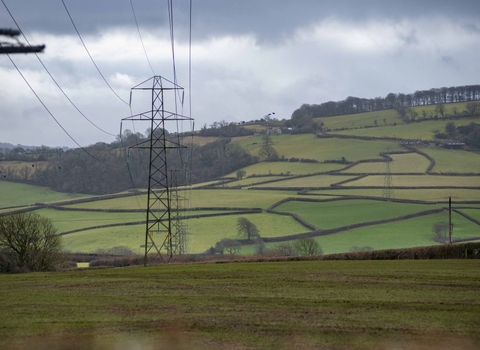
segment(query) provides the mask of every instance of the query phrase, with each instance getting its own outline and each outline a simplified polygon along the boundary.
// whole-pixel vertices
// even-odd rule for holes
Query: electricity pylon
[[[178,169],[176,170],[171,170],[171,177],[170,175],[171,183],[171,204],[173,216],[172,219],[172,253],[178,255],[186,254],[188,247],[188,225],[186,225],[186,220],[184,220],[185,211],[183,210],[186,208],[185,203],[187,202],[187,198],[180,195],[178,184],[178,175],[187,173],[182,169]]]
[[[45,45],[31,46],[26,46],[18,41],[19,40],[15,38],[21,34],[20,30],[10,29],[0,29],[0,36],[7,36],[16,40],[16,43],[6,42],[0,42],[0,54],[27,53],[40,53],[45,49]]]
[[[167,110],[165,106],[167,98],[173,104],[176,110],[178,96],[183,95],[183,88],[172,82],[160,76],[153,77],[132,88],[131,95],[134,90],[151,91],[151,110],[123,119],[133,121],[148,121],[150,125],[150,134],[147,140],[136,145],[132,148],[149,149],[149,170],[146,220],[144,265],[147,265],[148,255],[152,250],[165,263],[164,255],[170,260],[179,245],[180,231],[173,223],[174,219],[174,195],[170,180],[169,165],[167,161],[167,150],[169,155],[172,150],[179,150],[187,147],[180,144],[180,139],[176,140],[167,136],[166,124],[169,122],[190,121],[194,119]]]
[[[386,154],[387,157],[385,174],[384,181],[384,185],[382,193],[382,197],[386,198],[388,200],[394,198],[393,179],[392,181],[391,170],[391,166],[390,168],[392,158],[388,155],[389,151],[389,149],[387,149]]]

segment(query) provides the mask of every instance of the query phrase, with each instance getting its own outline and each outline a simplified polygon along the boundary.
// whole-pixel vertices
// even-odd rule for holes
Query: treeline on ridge
[[[144,135],[125,130],[121,138],[109,144],[101,142],[88,147],[73,149],[62,152],[55,152],[53,157],[46,160],[44,152],[41,157],[32,152],[21,154],[16,150],[18,156],[15,160],[29,161],[28,165],[18,168],[0,163],[0,174],[3,180],[20,182],[49,187],[53,190],[72,193],[101,194],[113,193],[135,188],[147,188],[148,184],[149,160],[149,151],[145,149],[135,149],[130,147],[148,140]],[[181,185],[212,180],[258,161],[257,157],[252,156],[239,145],[231,142],[229,138],[222,138],[202,146],[188,144],[188,140],[174,140],[188,146],[187,148],[167,149],[168,166],[167,170],[169,179],[175,179],[177,183],[169,185]],[[172,139],[178,137],[170,134],[168,138]],[[12,159],[7,151],[5,158]]]
[[[339,101],[331,101],[319,104],[304,104],[299,108],[293,112],[292,117],[297,116],[309,115],[314,118],[319,117],[325,117],[383,110],[392,109],[399,105],[405,107],[409,107],[440,104],[475,101],[480,100],[480,85],[466,85],[464,86],[458,86],[435,88],[427,90],[418,90],[413,93],[408,94],[400,93],[390,93],[385,96],[387,97],[363,98],[349,96],[345,100]]]

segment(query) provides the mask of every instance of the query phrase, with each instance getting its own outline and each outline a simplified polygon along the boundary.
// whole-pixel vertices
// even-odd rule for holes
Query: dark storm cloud
[[[278,119],[289,118],[294,110],[304,103],[321,103],[330,100],[341,100],[349,96],[369,97],[384,96],[390,92],[408,93],[433,87],[476,84],[480,71],[477,59],[477,49],[480,44],[480,1],[405,0],[401,1],[369,0],[193,0],[193,57],[192,116],[198,126],[222,120],[237,121],[257,119],[274,110]],[[116,134],[121,119],[130,115],[129,108],[113,94],[99,75],[76,34],[61,0],[3,0],[31,43],[48,45],[41,57],[60,84],[85,113],[103,129]],[[129,0],[64,0],[86,44],[106,78],[122,98],[128,100],[130,88],[152,75],[139,38]],[[0,142],[75,146],[43,109],[7,57],[3,55],[0,60]],[[15,55],[14,60],[49,108],[68,131],[83,145],[113,140],[94,128],[68,103],[33,55]],[[144,43],[156,74],[172,79],[172,60],[166,0],[133,0]],[[173,0],[177,69],[180,85],[186,87],[188,68],[189,0]],[[0,1],[0,28],[14,28],[15,24]],[[135,113],[143,111],[143,105],[135,95],[132,102]]]
[[[259,41],[277,40],[290,35],[294,29],[300,26],[304,27],[333,16],[337,18],[354,22],[367,20],[374,18],[378,20],[423,17],[445,15],[454,18],[472,18],[480,12],[480,1],[475,0],[469,1],[407,0],[401,1],[367,0],[334,1],[326,0],[193,0],[193,21],[194,37],[199,38],[220,35],[246,34],[255,33]],[[83,33],[98,33],[110,27],[135,27],[130,0],[64,0],[73,18]],[[61,1],[41,0],[4,0],[24,31],[37,31],[60,34],[71,34],[73,29],[64,7]],[[168,27],[167,0],[132,0],[140,26],[145,30]],[[189,19],[189,0],[174,1],[174,23],[184,38],[187,31]],[[0,6],[0,23],[4,26],[14,27],[12,20],[1,4]],[[478,29],[478,23],[468,23],[468,28],[472,30]]]
[[[478,34],[480,35],[480,24],[471,23],[467,23],[463,26],[466,31]]]

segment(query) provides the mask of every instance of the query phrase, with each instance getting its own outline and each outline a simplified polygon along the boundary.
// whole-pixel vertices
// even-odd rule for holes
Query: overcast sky
[[[403,0],[397,1],[371,0],[330,1],[308,0],[193,0],[192,23],[192,88],[189,92],[189,0],[173,0],[173,10],[177,83],[186,89],[184,109],[178,112],[190,116],[189,96],[191,92],[191,116],[195,121],[195,129],[223,120],[234,122],[258,119],[273,111],[278,119],[289,119],[293,111],[305,103],[318,104],[332,100],[342,100],[349,96],[371,98],[399,92],[406,93],[437,87],[478,84],[480,75],[480,1]],[[173,68],[167,5],[167,0],[132,0],[144,45],[144,51],[135,22],[130,0],[64,0],[82,38],[99,69],[115,93],[106,84],[90,59],[75,30],[61,0],[0,0],[0,28],[16,28],[5,3],[31,45],[46,44],[46,49],[39,57],[64,91],[93,125],[74,108],[57,87],[34,54],[9,55],[45,105],[67,132],[82,146],[113,141],[119,132],[122,118],[151,109],[148,95],[135,92],[132,98],[132,112],[125,102],[130,102],[130,88],[157,74],[173,81]],[[37,99],[14,66],[7,55],[0,55],[0,141],[16,144],[77,147],[75,143],[55,121]],[[123,124],[123,128],[145,133],[148,123]],[[167,126],[168,131],[175,131],[177,125]],[[1,36],[0,41],[12,41]],[[147,60],[147,55],[153,68],[153,73]],[[179,128],[189,129],[188,124]]]

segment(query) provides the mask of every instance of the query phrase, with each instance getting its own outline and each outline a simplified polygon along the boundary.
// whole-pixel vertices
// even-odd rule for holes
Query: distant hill
[[[10,143],[6,143],[0,142],[0,149],[12,149],[18,147],[20,147],[26,149],[31,149],[35,148],[35,146],[31,146],[19,145],[21,144],[14,145]]]

